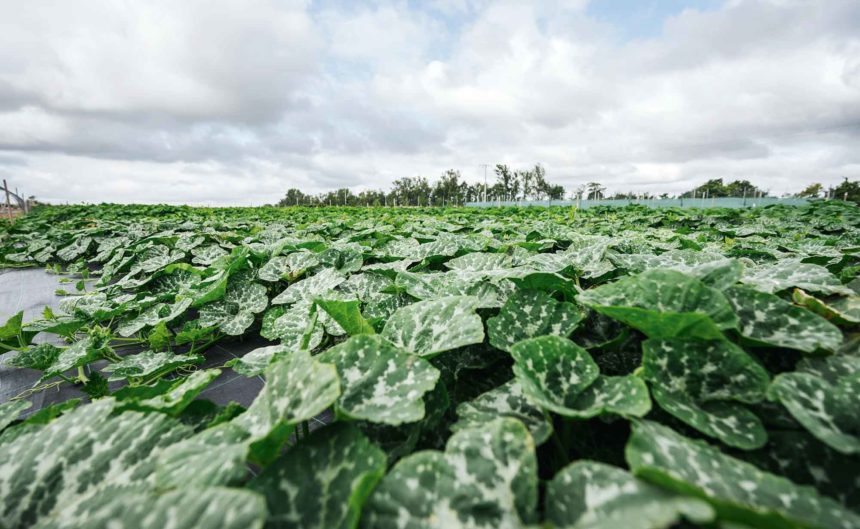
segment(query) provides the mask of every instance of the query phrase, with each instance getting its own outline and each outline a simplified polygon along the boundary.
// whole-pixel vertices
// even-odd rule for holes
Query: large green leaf
[[[281,345],[275,345],[257,348],[245,354],[241,357],[228,361],[226,365],[241,375],[249,377],[262,375],[270,364],[276,359],[284,357],[289,354],[290,349]]]
[[[282,456],[249,483],[249,487],[266,497],[269,512],[267,526],[272,528],[333,529],[348,529],[357,527],[362,506],[385,471],[386,459],[384,452],[370,442],[353,426],[339,423],[330,425],[317,430]]]
[[[487,326],[490,344],[500,349],[509,351],[512,346],[521,340],[546,335],[568,337],[584,317],[583,312],[571,303],[557,301],[544,292],[529,290],[520,290],[510,297],[501,310],[498,316],[488,319]]]
[[[195,371],[187,377],[176,379],[163,393],[139,399],[130,399],[122,403],[123,408],[147,411],[157,411],[173,415],[178,415],[210,384],[218,377],[221,372],[218,368]]]
[[[689,439],[655,422],[642,421],[634,424],[633,432],[626,449],[627,461],[635,475],[667,489],[702,498],[713,506],[719,518],[751,527],[792,528],[852,529],[860,526],[860,516],[844,508],[832,499],[821,496],[811,487],[801,487],[784,478],[762,471],[756,467],[725,454],[704,442]]]
[[[445,452],[431,451],[418,452],[403,459],[385,476],[366,505],[363,520],[365,526],[374,529],[402,528],[417,529],[431,528],[446,529],[468,528],[513,529],[534,521],[537,498],[537,465],[532,438],[523,424],[515,419],[499,419],[479,428],[463,430],[454,434],[448,441]]]
[[[80,367],[97,360],[103,357],[108,348],[103,339],[88,336],[76,342],[70,346],[62,350],[53,363],[46,369],[42,378],[45,379],[60,375],[73,368]]]
[[[618,377],[601,376],[597,366],[588,352],[568,339],[555,336],[544,336],[519,342],[510,349],[515,362],[513,369],[525,395],[536,404],[546,409],[567,417],[584,419],[607,413],[629,416],[643,416],[649,411],[651,405],[646,386],[642,380],[634,376]]]
[[[758,402],[764,399],[770,379],[765,369],[739,347],[725,340],[706,341],[675,338],[667,340],[650,339],[643,343],[643,374],[650,384],[652,395],[661,408],[692,427],[731,446],[744,449],[758,448],[766,442],[767,435],[764,427],[756,415],[741,404]]]
[[[459,420],[450,427],[454,432],[470,428],[479,428],[501,417],[508,417],[519,420],[527,427],[537,445],[543,444],[549,438],[553,431],[552,423],[543,409],[531,402],[524,392],[520,383],[515,379],[484,393],[473,399],[458,405],[456,411]]]
[[[103,399],[73,410],[41,428],[19,436],[0,446],[0,502],[3,525],[8,528],[31,527],[39,521],[98,493],[99,488],[110,484],[127,485],[145,478],[149,455],[161,447],[167,446],[188,435],[188,430],[166,415],[129,412],[113,415],[114,403],[113,399]]]
[[[824,267],[816,264],[805,263],[792,259],[784,259],[771,264],[763,265],[753,269],[748,269],[742,280],[742,282],[759,291],[767,293],[774,293],[792,288],[799,288],[806,291],[820,293],[825,295],[838,294],[851,296],[855,294],[851,289],[841,284],[839,280]]]
[[[241,335],[254,321],[256,314],[262,312],[268,306],[268,299],[265,287],[260,284],[247,281],[240,281],[229,284],[223,299],[203,306],[200,310],[200,322],[203,327],[218,326],[221,331],[229,335]]]
[[[421,420],[425,413],[422,397],[435,386],[440,374],[427,360],[397,348],[387,340],[377,335],[358,335],[326,351],[319,357],[322,362],[333,364],[337,369],[343,391],[337,403],[337,412],[351,418],[396,425]]]
[[[139,529],[262,529],[266,516],[265,502],[261,496],[249,491],[217,487],[180,489],[160,495],[152,493],[118,488],[105,491],[102,495],[64,509],[54,518],[39,524],[37,529],[74,529],[84,527],[91,529],[114,529],[124,527],[133,527]]]
[[[265,436],[281,422],[292,425],[308,420],[321,413],[335,402],[341,393],[340,383],[335,366],[317,361],[308,351],[297,350],[271,364],[265,372],[266,383],[263,389],[246,412],[235,419],[234,423],[243,428],[255,437]]]
[[[155,485],[162,490],[178,487],[197,487],[238,484],[244,479],[247,473],[247,456],[251,440],[248,432],[232,423],[223,423],[212,428],[207,429],[189,438],[165,448],[158,456],[155,473]]]
[[[63,351],[63,349],[51,344],[44,343],[42,344],[32,345],[28,348],[18,352],[10,359],[6,361],[6,364],[13,367],[34,369],[39,370],[45,370],[55,363]]]
[[[511,354],[515,361],[514,372],[526,396],[541,407],[563,415],[576,413],[577,409],[576,405],[579,395],[599,377],[599,369],[588,352],[568,339],[556,336],[544,336],[518,342],[511,350]]]
[[[25,410],[31,407],[32,405],[31,401],[22,400],[14,400],[0,404],[0,431],[17,419],[18,415]]]
[[[128,337],[147,327],[151,327],[163,322],[166,323],[172,321],[182,315],[191,305],[193,301],[189,298],[185,298],[173,304],[158,303],[144,310],[136,317],[119,326],[117,333],[123,337]]]
[[[623,469],[592,461],[579,461],[561,469],[547,486],[546,505],[546,518],[554,527],[580,529],[661,529],[671,527],[685,519],[697,523],[707,523],[714,519],[714,511],[707,503],[697,498],[674,494],[636,478]]]
[[[818,351],[832,351],[839,347],[843,339],[841,331],[831,323],[810,311],[787,302],[774,295],[744,287],[733,287],[726,290],[725,294],[740,319],[739,331],[741,335],[755,343],[789,348],[811,353]]]
[[[737,327],[737,319],[728,302],[721,292],[707,286],[699,280],[675,270],[653,269],[631,277],[626,277],[614,282],[582,292],[579,296],[579,301],[593,309],[633,327],[653,338],[667,338],[678,336],[712,339],[721,338],[723,330]]]
[[[361,301],[355,300],[348,300],[326,299],[317,298],[315,301],[319,307],[323,309],[345,332],[351,336],[362,334],[375,334],[375,329],[364,318],[361,313],[360,308]]]
[[[618,266],[626,269],[631,273],[638,273],[654,268],[670,269],[685,273],[699,279],[708,286],[721,290],[733,285],[741,279],[743,268],[740,262],[734,259],[729,259],[719,253],[701,252],[686,250],[671,250],[660,255],[650,254],[613,254],[610,259]]]
[[[271,340],[280,340],[283,347],[290,349],[296,349],[300,347],[303,337],[309,330],[311,324],[307,346],[307,350],[313,350],[322,342],[325,333],[323,323],[313,318],[311,313],[314,305],[307,302],[299,302],[287,308],[280,306],[273,307],[264,315],[260,335]]]
[[[102,370],[111,374],[109,380],[113,381],[136,377],[143,378],[163,375],[184,365],[200,363],[203,359],[199,355],[192,355],[176,354],[169,352],[155,352],[148,350],[132,355],[126,356],[119,362],[107,366]]]
[[[396,345],[412,353],[428,358],[445,351],[472,344],[482,342],[484,338],[483,322],[475,312],[478,299],[468,296],[453,296],[418,302],[399,309],[387,321],[381,335]]]
[[[860,401],[860,360],[852,359],[852,368],[846,369],[834,361],[828,364],[832,372],[823,372],[815,369],[780,374],[774,380],[768,395],[774,400],[779,400],[800,423],[812,434],[820,440],[838,451],[847,454],[860,454],[860,416],[857,412]],[[838,367],[842,369],[837,378],[832,371]]]
[[[273,305],[294,303],[303,300],[310,301],[343,283],[347,279],[343,274],[332,268],[326,268],[321,271],[311,276],[293,283],[285,290],[271,300]]]

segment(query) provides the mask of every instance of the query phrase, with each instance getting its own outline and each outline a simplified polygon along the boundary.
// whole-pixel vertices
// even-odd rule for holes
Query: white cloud
[[[852,0],[805,1],[737,0],[711,11],[686,10],[667,19],[661,35],[642,40],[623,41],[611,27],[590,17],[584,1],[504,2],[438,1],[426,8],[395,0],[364,5],[273,1],[104,3],[22,3],[0,0],[0,174],[39,196],[56,200],[243,203],[273,202],[291,185],[316,192],[344,185],[359,188],[383,188],[399,176],[421,174],[432,177],[453,166],[475,181],[482,179],[481,163],[544,164],[551,179],[570,186],[596,178],[615,190],[678,192],[711,177],[747,178],[776,192],[794,191],[813,181],[836,183],[843,176],[860,179],[860,34],[860,4]]]

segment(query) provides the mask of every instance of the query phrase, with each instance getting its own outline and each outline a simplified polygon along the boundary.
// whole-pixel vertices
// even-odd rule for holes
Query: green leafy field
[[[857,529],[860,517],[860,212],[839,202],[807,206],[735,210],[569,209],[202,209],[153,206],[84,206],[43,208],[2,231],[0,262],[6,267],[41,266],[68,282],[60,306],[33,322],[14,315],[0,330],[0,341],[7,367],[42,371],[42,392],[69,383],[84,396],[26,415],[27,398],[0,403],[0,527],[296,528],[584,528],[741,527]],[[226,370],[266,381],[250,407],[216,405],[197,396]],[[209,347],[260,336],[270,343],[218,368],[200,368]],[[332,409],[334,421],[310,432],[309,420]]]

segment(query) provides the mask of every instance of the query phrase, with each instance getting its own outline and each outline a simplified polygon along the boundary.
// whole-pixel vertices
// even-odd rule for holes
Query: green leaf
[[[31,401],[21,400],[13,400],[0,404],[0,431],[1,431],[14,421],[15,421],[20,413],[32,406]]]
[[[296,303],[303,300],[310,301],[336,287],[345,281],[346,277],[335,269],[330,268],[326,268],[316,274],[291,284],[288,288],[279,294],[271,300],[272,305]]]
[[[443,352],[463,346],[482,342],[484,338],[483,322],[475,312],[478,299],[470,296],[452,296],[414,303],[398,310],[387,321],[381,335],[403,349],[426,358],[430,358]]]
[[[421,420],[425,414],[423,395],[434,388],[440,374],[427,360],[399,349],[385,339],[377,335],[358,335],[320,354],[320,361],[333,364],[337,369],[341,382],[342,392],[337,404],[338,413],[351,418],[395,425]]]
[[[107,490],[101,495],[61,511],[54,519],[39,525],[39,529],[73,529],[84,527],[91,529],[114,529],[120,527],[133,527],[137,529],[262,529],[266,515],[265,502],[260,495],[244,490],[215,487],[202,488],[186,488],[168,492],[162,495],[120,488]]]
[[[163,322],[169,322],[181,316],[191,306],[192,301],[189,297],[173,304],[158,303],[142,311],[137,317],[130,320],[119,326],[117,330],[117,334],[123,337],[128,337],[136,333],[147,326],[155,326]]]
[[[809,528],[852,529],[860,525],[860,516],[844,508],[834,500],[821,496],[810,487],[801,487],[784,478],[762,471],[756,467],[725,454],[704,442],[688,439],[666,427],[649,421],[635,422],[626,450],[627,461],[635,475],[664,488],[703,499],[714,507],[719,519],[752,527],[785,528]]]
[[[171,333],[165,322],[160,322],[152,329],[147,337],[147,341],[152,349],[157,350],[162,349],[168,346],[170,342]]]
[[[0,342],[7,342],[13,339],[17,338],[22,329],[23,311],[19,311],[19,312],[7,319],[3,326],[0,329]]]
[[[288,257],[284,256],[274,256],[261,267],[258,273],[259,280],[270,282],[276,282],[281,280],[287,278],[290,272],[289,261]]]
[[[6,361],[6,364],[13,367],[33,369],[44,371],[57,361],[63,349],[47,343],[32,345],[27,349],[17,352],[14,357]]]
[[[522,340],[547,335],[569,337],[584,316],[581,310],[571,303],[557,301],[547,294],[539,291],[524,291],[520,290],[510,297],[501,310],[498,316],[488,319],[487,326],[490,344],[508,352],[513,345]]]
[[[857,512],[860,507],[860,489],[856,485],[856,479],[860,474],[860,458],[840,453],[821,442],[805,431],[776,431],[770,430],[768,444],[760,450],[744,454],[744,459],[760,468],[783,476],[798,484],[806,484],[814,486],[819,492],[836,499],[844,506]]]
[[[546,507],[546,519],[556,527],[580,529],[660,529],[672,527],[685,519],[698,524],[705,524],[714,520],[714,511],[707,503],[699,499],[675,494],[649,484],[616,467],[592,461],[578,461],[561,469],[547,486]]]
[[[266,371],[266,383],[263,389],[246,412],[236,418],[233,422],[243,428],[255,437],[265,435],[281,422],[292,425],[308,420],[321,413],[335,402],[341,393],[339,378],[335,366],[318,362],[305,350],[297,350],[271,364]]]
[[[230,283],[223,299],[203,306],[200,310],[200,322],[203,327],[217,326],[225,334],[235,336],[243,334],[248,327],[255,321],[255,314],[264,311],[268,304],[268,299],[266,289],[262,284],[245,281],[241,281],[234,283]]]
[[[82,366],[102,358],[107,348],[105,344],[100,340],[88,336],[76,342],[62,351],[57,358],[45,371],[41,380],[45,380],[60,375],[71,369]]]
[[[809,353],[820,351],[835,351],[843,341],[842,333],[838,328],[823,318],[809,311],[791,304],[774,295],[743,287],[733,287],[726,290],[725,294],[740,319],[739,330],[742,336],[757,344],[790,348]]]
[[[742,278],[743,268],[740,262],[734,259],[729,259],[719,253],[693,251],[688,249],[668,251],[659,255],[651,254],[613,254],[610,259],[618,266],[627,270],[631,273],[637,273],[656,268],[676,270],[697,278],[710,287],[722,290],[738,282]]]
[[[282,345],[275,345],[257,348],[247,353],[241,357],[228,361],[225,365],[243,376],[250,377],[262,375],[270,364],[276,359],[284,357],[289,354],[290,350]]]
[[[799,371],[780,374],[774,380],[769,390],[769,395],[772,400],[779,400],[788,410],[795,419],[817,438],[834,449],[845,454],[860,454],[860,415],[856,414],[860,398],[860,372],[848,373],[834,381],[830,381],[816,373]]]
[[[202,362],[203,358],[197,355],[190,355],[176,354],[169,352],[155,352],[149,350],[125,357],[121,361],[107,366],[102,370],[111,374],[108,380],[113,381],[134,377],[149,378],[166,374],[184,365],[193,364]]]
[[[651,408],[651,403],[647,387],[642,379],[636,376],[609,376],[601,375],[582,392],[571,407],[563,415],[574,418],[585,419],[605,414],[612,414],[627,417],[641,417],[647,414]]]
[[[458,431],[471,428],[481,428],[499,418],[504,417],[520,420],[528,429],[536,445],[541,445],[549,438],[553,431],[552,423],[543,409],[531,402],[525,394],[520,383],[515,379],[486,392],[471,400],[458,405],[456,411],[459,420],[451,426],[452,431]]]
[[[249,483],[248,487],[266,496],[269,512],[267,526],[309,529],[344,529],[357,527],[362,506],[386,470],[386,458],[384,452],[368,441],[354,426],[339,423],[326,426],[316,431],[282,456]]]
[[[537,483],[537,466],[533,441],[522,423],[513,419],[499,419],[480,428],[463,430],[451,436],[444,452],[424,451],[410,455],[396,464],[376,489],[364,509],[363,524],[370,529],[402,528],[475,529],[515,528],[536,521]]]
[[[748,270],[741,281],[753,288],[764,293],[774,293],[793,288],[799,288],[809,292],[814,292],[826,295],[837,294],[850,296],[855,294],[851,289],[841,284],[839,280],[824,267],[816,264],[804,263],[794,259],[784,259],[774,263],[761,266]]]
[[[217,369],[208,369],[194,372],[187,377],[179,379],[162,392],[157,395],[140,399],[133,399],[123,402],[124,408],[146,411],[156,411],[172,415],[178,415],[212,382],[220,375],[221,371]]]
[[[237,484],[243,480],[247,474],[246,461],[248,452],[249,434],[240,427],[228,422],[205,430],[189,438],[168,447],[159,454],[156,463],[154,480],[158,489],[168,489],[178,487],[198,487]]]
[[[3,514],[3,525],[8,528],[31,527],[47,517],[63,518],[55,515],[68,508],[73,508],[86,498],[98,495],[100,489],[111,484],[127,486],[147,476],[145,469],[153,452],[171,444],[188,435],[189,430],[165,415],[130,412],[114,414],[114,401],[108,397],[75,409],[44,426],[4,443],[0,452],[0,510]]]
[[[723,294],[694,278],[673,270],[653,269],[631,277],[625,277],[615,282],[587,290],[580,294],[578,300],[584,305],[641,331],[652,338],[667,338],[678,336],[711,339],[722,338],[722,331],[737,327],[737,318]]]
[[[762,446],[767,440],[766,431],[758,417],[740,403],[755,403],[764,399],[769,383],[769,375],[756,361],[736,345],[724,340],[705,341],[676,338],[668,340],[648,340],[643,343],[643,375],[650,384],[652,395],[661,408],[693,428],[730,446],[745,449],[753,449]]]
[[[360,308],[361,301],[355,300],[350,300],[346,301],[331,299],[326,299],[316,298],[315,303],[337,322],[344,331],[351,336],[363,334],[375,334],[375,330],[364,318],[361,313]]]
[[[559,414],[576,416],[578,412],[577,400],[586,388],[596,381],[599,376],[599,369],[588,352],[568,339],[555,336],[544,336],[521,341],[512,347],[511,354],[515,362],[513,369],[515,376],[522,386],[524,394],[532,401],[543,408]]]
[[[272,340],[280,340],[283,347],[291,350],[299,348],[302,340],[312,320],[311,311],[313,304],[301,302],[287,308],[280,306],[272,307],[264,316],[260,333],[265,338]],[[310,338],[306,348],[312,350],[319,346],[324,337],[324,328],[322,322],[316,321],[311,329]]]

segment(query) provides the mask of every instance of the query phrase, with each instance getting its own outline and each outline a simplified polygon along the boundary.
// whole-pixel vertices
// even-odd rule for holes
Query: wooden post
[[[5,193],[6,205],[8,217],[11,223],[13,216],[12,215],[8,185],[5,179],[3,181],[3,185]]]

